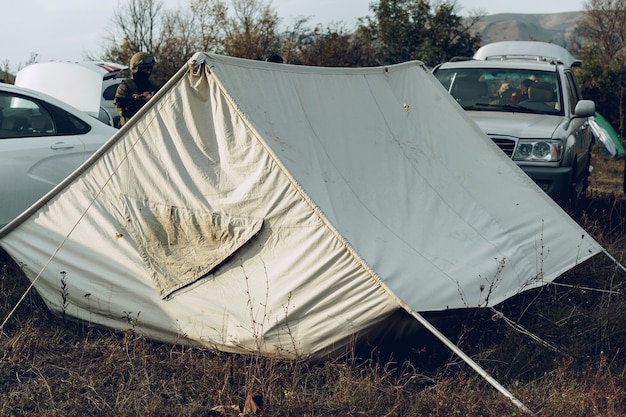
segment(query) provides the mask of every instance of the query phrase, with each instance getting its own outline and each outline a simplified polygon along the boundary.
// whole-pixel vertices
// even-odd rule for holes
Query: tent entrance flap
[[[135,243],[143,261],[160,293],[162,298],[170,297],[177,290],[192,283],[206,275],[259,232],[263,223],[262,219],[230,216],[204,211],[193,210],[135,199],[128,197],[123,197],[126,227]]]

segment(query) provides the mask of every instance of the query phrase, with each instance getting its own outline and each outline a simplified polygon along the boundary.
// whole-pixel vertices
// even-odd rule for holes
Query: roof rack
[[[532,61],[566,65],[571,67],[580,66],[581,61],[576,59],[564,48],[558,45],[543,42],[529,41],[503,41],[485,45],[477,50],[473,58],[477,60],[527,60]]]
[[[546,56],[538,55],[516,54],[508,54],[504,55],[496,55],[488,56],[484,57],[484,60],[498,60],[502,61],[509,60],[525,60],[541,62],[546,62],[552,64],[564,64],[562,61],[555,57]]]

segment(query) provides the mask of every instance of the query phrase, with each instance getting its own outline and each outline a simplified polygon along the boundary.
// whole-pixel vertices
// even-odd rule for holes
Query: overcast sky
[[[37,53],[39,62],[55,60],[60,61],[79,61],[88,56],[98,56],[105,50],[107,34],[112,31],[113,10],[127,4],[126,0],[103,1],[99,0],[0,0],[0,5],[4,6],[0,15],[0,65],[8,60],[11,69],[15,69],[29,59],[32,53]],[[320,23],[343,22],[348,29],[354,27],[357,18],[368,15],[370,0],[272,0],[272,4],[285,25],[299,17],[310,17],[313,24]],[[466,15],[478,10],[487,14],[506,13],[551,13],[569,11],[579,11],[583,9],[584,0],[458,0],[459,14]],[[190,0],[162,0],[165,9],[177,10],[180,6],[186,8]]]

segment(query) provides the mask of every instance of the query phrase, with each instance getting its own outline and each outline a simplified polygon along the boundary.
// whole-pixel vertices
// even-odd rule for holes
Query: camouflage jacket
[[[120,116],[120,127],[124,124],[145,105],[146,100],[142,94],[146,92],[150,92],[153,94],[157,91],[158,87],[153,81],[148,79],[140,84],[132,79],[125,79],[118,87],[116,91],[114,102],[117,111]]]

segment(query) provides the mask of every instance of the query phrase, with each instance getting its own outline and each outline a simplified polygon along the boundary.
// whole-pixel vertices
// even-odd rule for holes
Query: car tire
[[[569,192],[569,196],[566,203],[566,209],[576,216],[580,214],[586,200],[589,183],[590,170],[591,166],[591,158],[589,157],[586,163],[586,168],[583,175],[579,178],[572,178],[571,188]],[[577,172],[577,168],[575,165],[573,172]],[[591,155],[590,151],[588,155]]]

